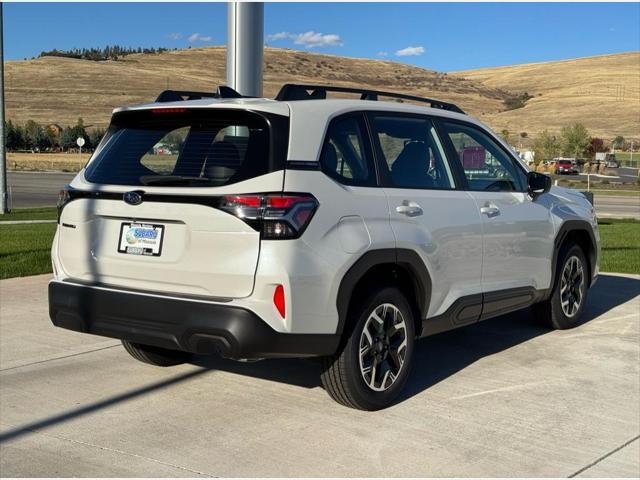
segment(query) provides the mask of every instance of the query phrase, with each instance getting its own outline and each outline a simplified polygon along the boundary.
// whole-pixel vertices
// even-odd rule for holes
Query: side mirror
[[[535,198],[540,195],[549,191],[552,185],[552,181],[551,176],[536,172],[528,172],[528,190],[530,195]]]

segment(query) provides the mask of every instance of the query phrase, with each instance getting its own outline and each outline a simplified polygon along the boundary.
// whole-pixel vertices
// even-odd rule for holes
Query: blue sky
[[[635,50],[640,50],[640,3],[540,3],[486,4],[438,3],[413,4],[347,3],[266,3],[265,8],[265,38],[267,45],[357,57],[384,58],[442,71],[452,71],[472,68],[571,58]],[[97,3],[4,3],[5,58],[11,60],[37,56],[42,50],[102,46],[113,44],[137,47],[185,47],[224,44],[226,35],[226,3],[115,3],[111,4]]]

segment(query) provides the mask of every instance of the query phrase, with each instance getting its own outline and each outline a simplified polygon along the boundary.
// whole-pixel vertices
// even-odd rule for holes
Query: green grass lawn
[[[629,219],[620,220],[612,219],[600,219],[599,224],[601,239],[602,258],[601,259],[600,270],[604,272],[631,273],[640,274],[640,221]]]
[[[632,161],[634,168],[638,166],[640,162],[640,152],[634,151],[633,155],[633,159],[631,159],[631,152],[616,152],[616,160],[626,165]]]
[[[0,225],[0,279],[32,275],[51,272],[50,249],[57,224],[51,224],[34,224]]]
[[[56,223],[48,224],[30,224],[4,225],[0,224],[0,279],[46,273],[51,273],[50,252],[51,244],[56,227]],[[640,221],[634,220],[600,219],[600,229],[602,254],[600,270],[604,272],[633,273],[640,274]],[[11,214],[16,216],[10,220],[27,219],[55,219],[55,209],[24,209]],[[8,215],[0,220],[9,220]]]
[[[45,207],[41,208],[25,208],[15,209],[9,214],[0,215],[0,222],[5,221],[32,220],[56,220],[57,216],[57,211],[56,207]]]

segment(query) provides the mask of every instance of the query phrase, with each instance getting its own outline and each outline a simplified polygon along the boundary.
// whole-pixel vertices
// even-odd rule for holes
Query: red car
[[[559,160],[556,162],[556,166],[555,173],[558,174],[579,174],[578,170],[571,160]]]

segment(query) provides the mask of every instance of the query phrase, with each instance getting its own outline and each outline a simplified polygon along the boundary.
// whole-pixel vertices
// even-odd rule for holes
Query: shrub
[[[528,100],[533,97],[526,92],[517,95],[506,98],[503,102],[505,106],[505,111],[523,108]]]

